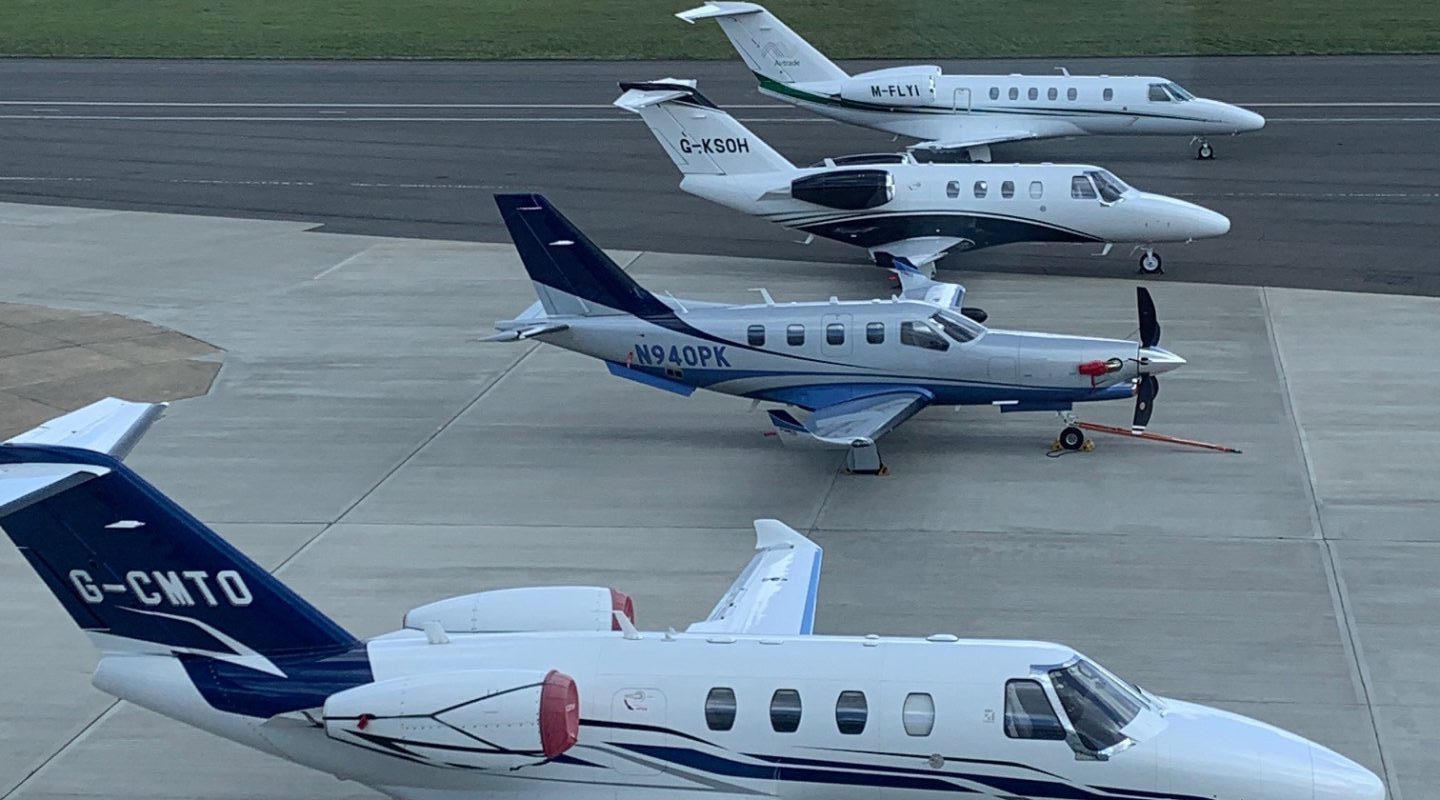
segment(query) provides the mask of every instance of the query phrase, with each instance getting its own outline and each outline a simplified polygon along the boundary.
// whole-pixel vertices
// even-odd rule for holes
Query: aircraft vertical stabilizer
[[[842,80],[850,76],[762,6],[745,2],[709,2],[702,6],[675,14],[680,19],[693,24],[697,20],[711,18],[716,20],[750,69],[759,76],[786,84]]]
[[[621,82],[623,94],[614,102],[616,106],[640,115],[680,171],[687,175],[739,175],[793,171],[792,164],[742,124],[695,89],[693,81],[670,78],[651,82]]]

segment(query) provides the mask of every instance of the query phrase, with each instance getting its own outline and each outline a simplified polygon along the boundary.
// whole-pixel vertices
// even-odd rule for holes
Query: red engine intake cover
[[[551,670],[543,680],[539,706],[539,722],[542,750],[546,759],[553,759],[569,750],[578,741],[579,719],[578,688],[573,678],[556,670]]]
[[[1107,369],[1106,362],[1097,360],[1081,363],[1078,367],[1079,374],[1095,377],[1102,376],[1106,374]]]

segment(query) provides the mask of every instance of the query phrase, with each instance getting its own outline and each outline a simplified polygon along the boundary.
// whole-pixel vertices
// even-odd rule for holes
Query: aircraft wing
[[[60,445],[104,453],[123,459],[153,423],[162,416],[167,404],[132,402],[110,397],[101,400],[51,420],[35,428],[7,440],[6,444],[29,445]]]
[[[899,240],[871,248],[872,253],[876,255],[876,262],[885,267],[884,257],[894,260],[902,259],[917,268],[924,267],[945,256],[950,249],[966,244],[967,240],[955,237],[929,236]]]
[[[1046,133],[1034,130],[1011,128],[978,130],[972,134],[943,140],[934,140],[922,142],[911,147],[910,149],[942,152],[960,150],[987,145],[1064,135],[1060,133]]]
[[[803,635],[812,633],[822,556],[821,547],[776,519],[761,519],[754,522],[757,542],[754,556],[705,620],[691,624],[686,631],[692,633],[713,633]]]
[[[772,410],[768,412],[774,425],[783,433],[806,436],[822,444],[847,447],[866,447],[926,407],[933,399],[933,393],[917,387],[899,387],[887,391],[838,403],[818,409],[802,424],[784,410]]]

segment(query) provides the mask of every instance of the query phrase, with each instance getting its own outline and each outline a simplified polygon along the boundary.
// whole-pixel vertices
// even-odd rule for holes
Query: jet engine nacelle
[[[579,727],[578,689],[572,677],[558,671],[510,670],[466,670],[396,678],[363,685],[331,695],[323,704],[324,732],[333,739],[391,755],[404,755],[425,763],[466,768],[505,770],[559,757],[577,742]]]
[[[859,74],[841,82],[839,94],[842,100],[889,107],[923,107],[935,104],[937,97],[936,82],[942,70],[937,66],[914,66],[879,70]]]
[[[449,598],[412,609],[404,617],[404,628],[422,629],[427,622],[437,622],[447,632],[466,633],[536,631],[600,631],[621,630],[614,613],[618,611],[634,622],[634,602],[624,593],[604,587],[558,586],[554,587],[530,587],[488,591]]]
[[[894,198],[894,180],[890,171],[877,169],[857,169],[820,173],[792,180],[791,195],[795,199],[837,209],[854,210],[873,208],[889,202]]]

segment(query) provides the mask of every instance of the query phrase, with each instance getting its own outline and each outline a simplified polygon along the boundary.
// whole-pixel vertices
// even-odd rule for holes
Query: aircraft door
[[[825,314],[822,319],[822,354],[828,356],[842,356],[849,355],[852,351],[852,332],[851,328],[852,316],[848,314]]]
[[[954,90],[952,97],[952,112],[960,112],[969,113],[971,110],[972,98],[970,89],[966,88],[958,88]]]
[[[610,732],[612,766],[618,773],[628,775],[658,775],[663,771],[653,759],[629,751],[622,745],[627,742],[641,743],[652,742],[655,735],[646,729],[665,728],[667,712],[666,696],[658,688],[640,687],[627,687],[616,691],[612,698],[611,721],[617,724]]]

